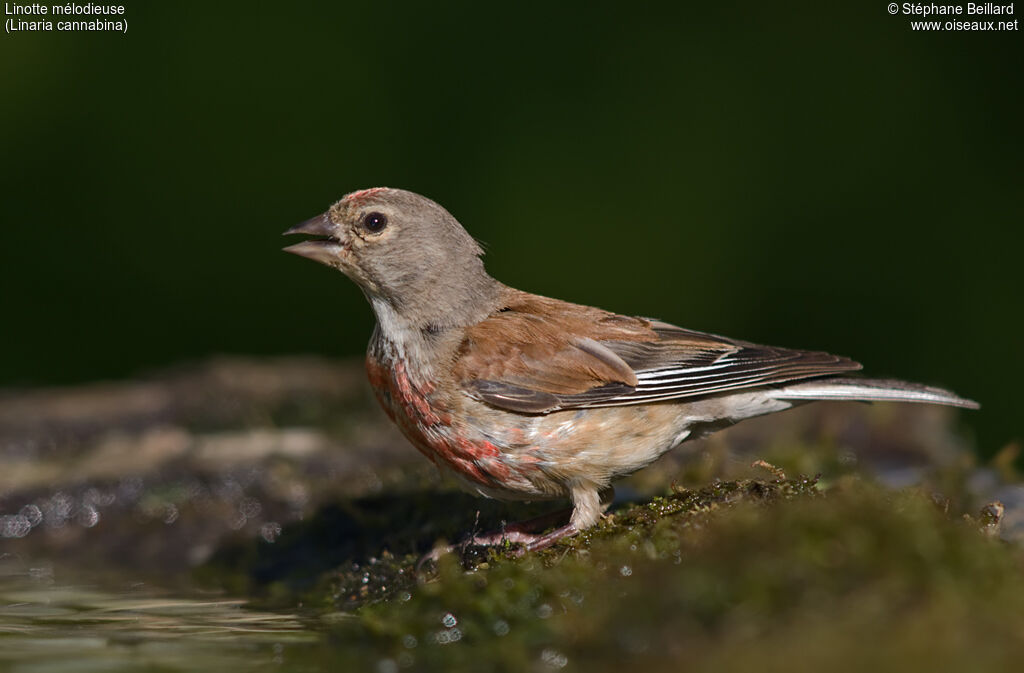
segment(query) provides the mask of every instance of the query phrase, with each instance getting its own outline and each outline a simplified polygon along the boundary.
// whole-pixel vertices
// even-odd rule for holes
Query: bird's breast
[[[459,409],[455,408],[437,382],[417,379],[411,375],[409,365],[401,357],[382,357],[379,349],[371,349],[367,356],[366,365],[369,380],[378,400],[387,414],[412,444],[434,463],[453,472],[462,479],[490,492],[533,490],[532,484],[520,472],[507,453],[497,444],[466,423]]]

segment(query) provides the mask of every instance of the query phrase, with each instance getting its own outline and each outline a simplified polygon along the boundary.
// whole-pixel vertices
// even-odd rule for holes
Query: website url
[[[1019,30],[1018,24],[1019,20],[1009,21],[911,21],[913,31],[1015,31]]]

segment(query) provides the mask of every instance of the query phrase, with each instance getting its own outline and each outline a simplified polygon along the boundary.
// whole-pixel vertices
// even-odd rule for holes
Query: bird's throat
[[[416,370],[422,373],[432,372],[436,363],[449,361],[453,351],[459,346],[464,329],[484,319],[496,309],[500,301],[501,284],[491,278],[489,283],[474,294],[456,302],[448,301],[443,303],[426,301],[414,306],[397,306],[387,298],[367,295],[377,320],[377,326],[372,342],[387,346],[385,350],[404,360],[415,364]]]

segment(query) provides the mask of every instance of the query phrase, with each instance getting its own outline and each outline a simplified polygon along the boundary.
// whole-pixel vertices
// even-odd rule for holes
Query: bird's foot
[[[576,534],[579,530],[571,523],[560,526],[546,533],[535,532],[549,528],[553,520],[564,520],[564,512],[556,512],[520,522],[506,525],[500,529],[486,533],[472,534],[461,542],[453,545],[442,545],[436,547],[419,559],[417,566],[417,570],[428,562],[436,563],[442,555],[457,552],[464,554],[469,547],[500,547],[513,556],[520,556],[528,552],[541,550],[549,547],[562,539]]]
[[[470,546],[491,546],[520,545],[521,554],[527,551],[538,551],[549,547],[561,539],[574,535],[578,532],[577,528],[571,523],[554,529],[546,533],[533,533],[523,528],[524,524],[513,524],[500,531],[495,531],[487,534],[475,535],[462,544],[463,548]]]

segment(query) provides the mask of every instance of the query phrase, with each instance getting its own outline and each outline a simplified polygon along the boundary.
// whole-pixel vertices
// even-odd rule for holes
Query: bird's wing
[[[857,370],[861,365],[846,358],[825,353],[763,346],[687,330],[660,321],[616,315],[601,310],[510,290],[504,306],[483,321],[468,329],[457,353],[454,370],[457,381],[467,393],[495,407],[523,413],[545,413],[565,409],[640,404],[719,393],[739,389]]]

